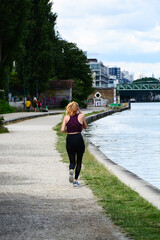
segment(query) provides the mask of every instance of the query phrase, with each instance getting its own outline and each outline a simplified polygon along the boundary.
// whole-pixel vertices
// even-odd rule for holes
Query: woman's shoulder
[[[84,118],[84,113],[83,115],[82,113],[78,115],[78,121],[82,124],[84,120],[85,116]]]
[[[81,113],[77,115],[79,116],[77,117],[83,118],[84,116],[85,115]]]
[[[65,117],[66,119],[70,118],[70,115],[65,115]]]
[[[64,118],[66,122],[68,122],[70,118],[70,116],[69,115],[65,115],[65,117]]]

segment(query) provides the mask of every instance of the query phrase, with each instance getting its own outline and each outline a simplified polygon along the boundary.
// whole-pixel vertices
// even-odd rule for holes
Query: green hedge
[[[61,107],[64,108],[69,104],[69,101],[66,99],[62,99],[61,102]]]
[[[11,107],[5,100],[0,100],[0,114],[11,113],[16,111],[15,108]]]

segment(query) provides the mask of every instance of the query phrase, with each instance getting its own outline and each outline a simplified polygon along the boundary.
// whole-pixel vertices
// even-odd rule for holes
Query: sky
[[[124,70],[134,73],[134,79],[138,78],[141,73],[143,76],[150,77],[153,73],[156,78],[160,78],[160,0],[93,0],[95,1],[87,0],[52,0],[53,4],[52,11],[57,14],[57,20],[56,29],[60,34],[63,39],[77,44],[78,48],[84,51],[87,51],[87,58],[95,58],[102,62],[107,66],[112,67],[116,66],[121,68],[122,72]]]

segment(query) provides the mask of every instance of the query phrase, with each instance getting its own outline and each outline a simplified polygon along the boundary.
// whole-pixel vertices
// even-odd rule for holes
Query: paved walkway
[[[13,122],[12,123],[19,121],[23,121],[23,120],[35,118],[43,116],[47,116],[59,114],[65,112],[62,110],[52,110],[54,111],[42,112],[20,112],[12,113],[4,114],[0,114],[1,117],[2,115],[4,119],[6,124]]]
[[[112,222],[103,215],[102,210],[97,204],[92,192],[81,182],[81,187],[75,188],[68,182],[68,164],[62,163],[60,154],[56,151],[56,141],[57,139],[56,132],[51,128],[61,121],[63,115],[54,115],[45,117],[37,118],[8,125],[9,133],[0,135],[0,213],[0,240],[73,240],[71,239],[88,240],[121,240],[127,239]]]
[[[57,114],[64,113],[64,110],[60,110],[56,109],[58,110],[54,109],[56,110],[50,110],[47,112],[38,112],[38,110],[35,114],[35,112],[20,112],[4,114],[0,114],[0,116],[3,116],[5,121],[8,122],[12,121],[13,122],[17,120],[24,120],[28,118],[29,119],[30,119],[42,116],[55,115]],[[95,111],[107,110],[107,108],[105,107],[87,107],[89,108],[85,109],[82,110],[84,114],[89,113]]]

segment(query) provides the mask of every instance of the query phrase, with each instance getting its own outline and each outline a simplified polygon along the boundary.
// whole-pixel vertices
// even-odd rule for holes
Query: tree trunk
[[[0,64],[2,60],[2,40],[0,38]]]

